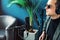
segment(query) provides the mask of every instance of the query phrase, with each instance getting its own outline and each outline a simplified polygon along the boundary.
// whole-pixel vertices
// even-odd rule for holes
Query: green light
[[[8,5],[9,8],[12,4],[18,4],[24,7],[26,3],[26,1],[24,0],[10,0],[10,3]]]
[[[32,8],[27,8],[27,12],[29,13],[30,21],[30,26],[32,26],[33,20],[33,13]]]

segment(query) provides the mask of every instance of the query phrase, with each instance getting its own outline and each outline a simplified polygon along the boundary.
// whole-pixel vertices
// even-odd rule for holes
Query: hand
[[[44,40],[46,35],[45,31],[44,30],[39,38],[39,40]]]

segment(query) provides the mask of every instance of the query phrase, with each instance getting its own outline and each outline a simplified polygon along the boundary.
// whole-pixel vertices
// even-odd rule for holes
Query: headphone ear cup
[[[56,13],[59,14],[60,14],[60,10],[59,6],[56,10]]]

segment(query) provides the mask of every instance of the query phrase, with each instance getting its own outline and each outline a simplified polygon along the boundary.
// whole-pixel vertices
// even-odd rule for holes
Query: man
[[[49,22],[45,22],[45,26],[43,27],[43,31],[40,37],[39,36],[39,40],[60,40],[60,0],[48,0],[46,7],[46,15],[49,16],[47,21]]]

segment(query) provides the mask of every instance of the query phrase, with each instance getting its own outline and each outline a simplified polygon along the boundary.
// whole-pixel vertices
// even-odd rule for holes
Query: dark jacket
[[[60,40],[60,21],[59,23],[53,36],[53,39],[51,40]],[[43,30],[47,32],[49,30],[47,30],[49,26],[51,19],[48,15],[47,17],[43,27]],[[48,35],[46,33],[46,37],[45,40],[49,40],[51,39],[48,39]]]

